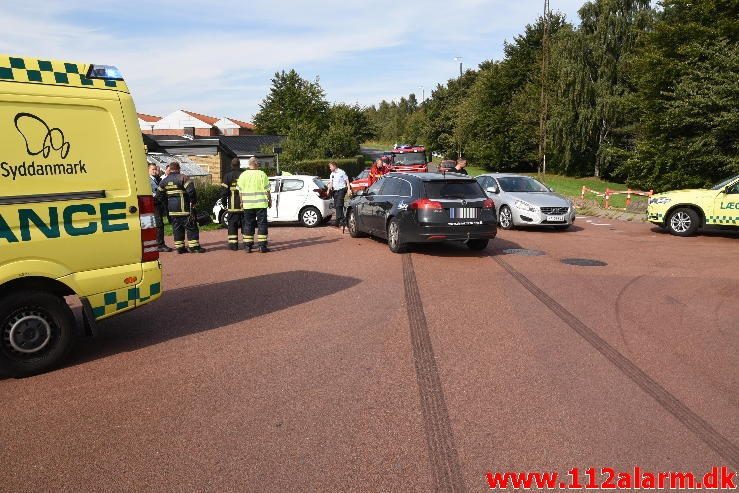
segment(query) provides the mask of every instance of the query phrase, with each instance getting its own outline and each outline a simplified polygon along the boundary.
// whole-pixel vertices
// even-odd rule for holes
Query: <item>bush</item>
[[[326,179],[330,174],[328,166],[329,161],[333,161],[337,163],[338,167],[344,170],[350,178],[355,177],[365,169],[366,165],[364,156],[359,155],[353,158],[335,159],[319,159],[300,161],[280,167],[285,171],[295,174],[315,175]]]
[[[220,185],[216,185],[204,183],[197,183],[195,185],[198,203],[197,207],[199,211],[211,214],[213,208],[215,204],[220,197],[222,192],[222,188]]]

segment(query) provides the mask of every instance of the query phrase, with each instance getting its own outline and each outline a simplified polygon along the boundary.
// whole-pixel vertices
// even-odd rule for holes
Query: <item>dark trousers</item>
[[[197,248],[200,246],[199,241],[199,228],[197,222],[198,221],[190,220],[190,216],[170,216],[170,222],[173,228],[174,244],[175,248],[181,248],[185,247],[185,237],[187,233],[187,246],[190,248]]]
[[[335,208],[336,212],[336,224],[341,225],[345,223],[344,210],[344,203],[347,190],[346,188],[343,189],[335,190],[333,195]]]
[[[267,245],[268,226],[267,219],[267,209],[261,208],[263,209],[245,209],[243,214],[242,229],[243,240],[246,246],[252,246],[255,242],[254,234],[256,229],[258,233],[256,237],[256,242],[260,247]]]
[[[228,217],[227,221],[228,235],[227,242],[229,245],[238,244],[238,237],[239,229],[241,228],[243,219],[243,212],[234,212],[228,211]]]
[[[163,219],[161,215],[157,209],[155,212],[155,219],[157,230],[157,246],[162,247],[166,246],[165,243],[165,237]]]

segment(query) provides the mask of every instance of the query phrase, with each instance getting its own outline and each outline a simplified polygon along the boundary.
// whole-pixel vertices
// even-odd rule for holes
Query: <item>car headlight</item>
[[[514,206],[519,209],[526,211],[533,212],[538,212],[539,209],[531,204],[521,200],[517,200],[514,202]]]
[[[650,198],[647,203],[650,205],[660,205],[667,204],[671,202],[671,199],[667,197],[658,197],[654,198]]]

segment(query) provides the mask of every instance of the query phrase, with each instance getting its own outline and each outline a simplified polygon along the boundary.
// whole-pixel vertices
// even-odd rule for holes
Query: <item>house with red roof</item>
[[[209,136],[216,136],[219,134],[218,129],[213,125],[219,120],[217,118],[185,110],[178,110],[165,116],[153,124],[153,135],[181,135],[193,137],[198,136],[208,137]]]
[[[156,135],[174,135],[207,137],[223,135],[233,136],[254,134],[254,124],[231,118],[218,118],[186,110],[180,109],[162,118],[151,124],[151,132],[144,132]]]
[[[140,113],[138,113],[138,122],[140,126],[142,133],[147,134],[153,134],[153,129],[154,125],[157,121],[161,120],[161,117],[157,116]]]
[[[220,119],[214,124],[219,130],[221,135],[227,136],[250,135],[255,133],[255,127],[253,124],[229,117]]]

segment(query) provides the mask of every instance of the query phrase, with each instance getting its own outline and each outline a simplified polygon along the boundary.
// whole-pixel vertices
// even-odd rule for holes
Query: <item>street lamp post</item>
[[[463,74],[463,69],[462,58],[461,56],[458,56],[454,57],[454,60],[459,62],[459,76],[461,80],[461,78]]]
[[[276,164],[276,172],[277,176],[280,176],[279,157],[279,155],[282,151],[282,147],[278,146],[274,146],[273,149],[273,153],[275,154]]]
[[[425,86],[420,86],[418,87],[422,89],[422,104],[425,100]]]

